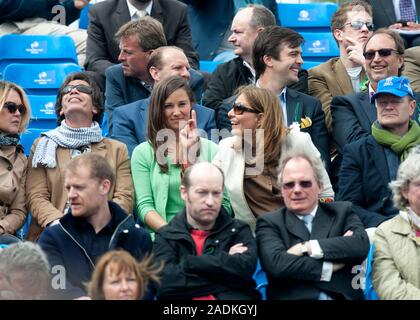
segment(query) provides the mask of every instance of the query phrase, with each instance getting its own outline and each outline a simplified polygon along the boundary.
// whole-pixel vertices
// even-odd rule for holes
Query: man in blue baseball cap
[[[372,125],[372,132],[371,136],[366,137],[345,146],[339,181],[340,185],[338,199],[353,202],[357,207],[356,211],[364,224],[366,228],[375,228],[381,223],[397,214],[398,210],[393,205],[391,192],[387,184],[395,179],[399,164],[404,160],[411,148],[420,144],[420,128],[418,123],[419,119],[411,120],[417,107],[414,94],[407,78],[392,76],[379,81],[376,92],[371,99],[375,104],[377,113],[377,119]],[[371,236],[373,233],[368,232]]]

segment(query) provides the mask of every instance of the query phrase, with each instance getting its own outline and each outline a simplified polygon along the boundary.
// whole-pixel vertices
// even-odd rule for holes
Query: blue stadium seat
[[[321,61],[312,61],[304,59],[304,62],[302,66],[302,69],[309,70],[309,69],[317,66],[323,62]]]
[[[26,35],[9,34],[0,36],[0,79],[2,72],[7,65],[11,63],[78,63],[76,51],[74,43],[70,36],[64,35]]]
[[[302,55],[303,59],[308,58],[313,61],[319,60],[324,61],[329,58],[339,56],[339,50],[335,40],[331,32],[301,32],[301,34],[305,40],[305,42],[302,47]]]
[[[229,61],[237,57],[232,49],[228,51],[224,51],[220,53],[216,56],[214,57],[213,61],[221,63]]]
[[[374,244],[370,244],[370,250],[368,254],[366,265],[366,280],[365,284],[366,286],[364,290],[365,299],[368,300],[379,300],[379,299],[375,290],[373,286],[372,279],[372,267],[374,256]]]
[[[223,62],[209,61],[200,61],[200,69],[201,71],[205,71],[210,73],[214,73],[213,72],[220,63],[222,63]]]
[[[47,128],[55,128],[57,125],[57,119],[55,111],[55,107],[56,95],[30,95],[28,96],[30,103],[32,112],[30,124],[30,127]]]
[[[268,284],[266,273],[262,270],[260,262],[258,259],[258,263],[255,271],[253,277],[256,283],[256,288],[261,294],[263,300],[266,300],[266,288]]]
[[[94,4],[90,3],[88,5],[81,10],[79,21],[79,28],[82,29],[87,29],[89,24],[89,11],[90,7]]]
[[[58,89],[67,75],[73,72],[81,71],[81,68],[76,63],[40,64],[30,64],[14,63],[6,66],[3,73],[4,79],[18,84],[23,87],[28,94],[37,94],[56,95]]]
[[[28,157],[29,156],[30,150],[34,141],[34,140],[38,138],[42,132],[45,132],[51,130],[48,128],[28,128],[26,131],[21,134],[21,143],[24,147],[25,153]]]
[[[31,217],[30,213],[28,212],[27,218],[23,226],[18,230],[17,229],[16,235],[20,240],[25,241],[27,236],[29,225],[30,225]]]
[[[297,30],[297,29],[306,30],[312,30],[316,28],[322,29],[326,31],[330,30],[331,17],[338,8],[337,3],[327,2],[321,2],[319,3],[277,3],[278,9],[278,16],[282,26]]]

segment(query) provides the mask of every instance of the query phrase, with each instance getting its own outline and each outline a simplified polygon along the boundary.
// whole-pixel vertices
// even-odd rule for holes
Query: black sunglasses
[[[284,183],[283,182],[282,188],[286,190],[290,190],[294,188],[296,184],[299,184],[302,188],[307,189],[307,188],[311,188],[313,184],[312,181],[308,180],[302,180],[304,181],[293,182],[295,181]]]
[[[260,113],[260,112],[254,109],[249,108],[244,105],[240,103],[236,102],[237,103],[234,103],[232,108],[235,115],[241,115],[245,112],[256,113],[256,114]]]
[[[352,21],[354,22],[345,23],[343,27],[347,25],[348,25],[354,30],[360,30],[362,29],[365,24],[366,26],[366,27],[369,31],[373,31],[374,26],[373,23],[371,23],[360,21]]]
[[[5,102],[3,106],[5,108],[7,108],[10,113],[13,114],[18,110],[21,115],[24,115],[26,112],[26,107],[22,104],[19,105],[13,102],[12,102],[8,101],[10,102]]]
[[[92,88],[88,86],[80,84],[78,85],[68,85],[63,88],[62,91],[63,94],[66,94],[70,92],[74,89],[77,89],[79,92],[87,94],[92,94],[93,92]]]
[[[387,57],[389,56],[393,53],[399,54],[399,52],[397,50],[388,48],[383,48],[385,49],[374,50],[370,50],[363,53],[363,57],[364,56],[366,60],[372,60],[375,56],[377,51],[380,57]]]

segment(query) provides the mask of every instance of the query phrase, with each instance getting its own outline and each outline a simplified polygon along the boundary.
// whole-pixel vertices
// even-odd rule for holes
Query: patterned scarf
[[[36,168],[38,164],[50,168],[56,168],[56,150],[58,146],[69,149],[76,149],[88,146],[92,143],[96,143],[102,141],[103,138],[101,128],[97,122],[93,122],[92,127],[78,128],[72,128],[66,125],[64,119],[60,126],[47,132],[41,134],[41,138],[35,150],[32,162],[32,167]]]
[[[389,148],[393,151],[400,157],[401,161],[405,159],[409,152],[411,148],[415,146],[420,144],[420,127],[414,120],[410,120],[409,130],[407,132],[403,137],[396,135],[385,129],[381,127],[377,120],[372,125],[372,135],[377,142],[381,145]]]
[[[20,139],[19,135],[15,134],[8,134],[0,133],[0,146],[16,146],[20,144]]]

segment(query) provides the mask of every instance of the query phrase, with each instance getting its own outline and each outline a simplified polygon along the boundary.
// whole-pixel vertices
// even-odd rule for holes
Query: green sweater
[[[145,217],[148,212],[153,211],[157,212],[165,221],[169,222],[175,214],[167,215],[167,206],[174,208],[174,202],[168,204],[168,199],[172,199],[176,198],[173,194],[170,198],[168,194],[170,177],[179,181],[178,190],[181,182],[181,167],[169,166],[168,173],[162,173],[158,164],[155,159],[153,149],[149,142],[143,142],[134,149],[131,160],[131,167],[136,199],[136,208],[140,218],[143,223]],[[217,145],[209,140],[201,138],[201,148],[199,161],[204,161],[211,162],[217,151]],[[225,193],[223,205],[228,212],[232,213],[229,201]],[[179,211],[185,206],[179,206]],[[183,202],[176,201],[176,203],[185,203]],[[179,191],[179,200],[181,198]]]

